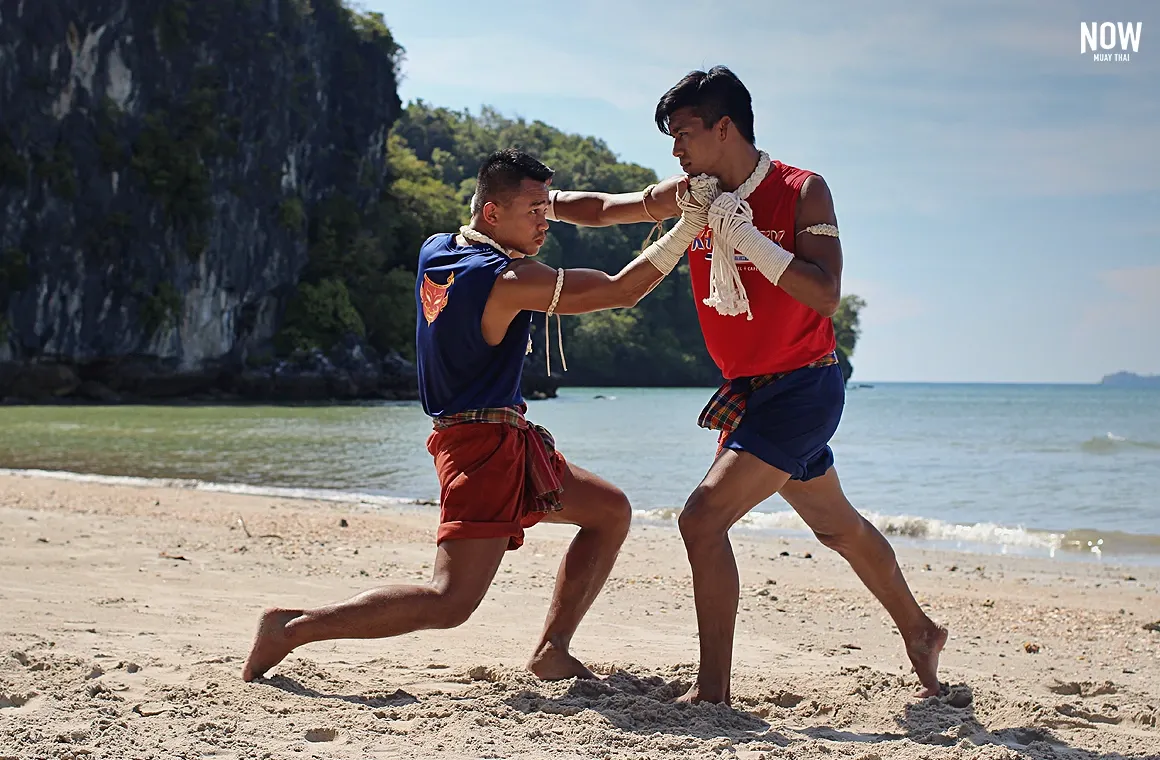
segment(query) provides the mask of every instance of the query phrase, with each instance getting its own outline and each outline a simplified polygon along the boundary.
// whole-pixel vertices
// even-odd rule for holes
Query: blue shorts
[[[835,462],[829,443],[838,427],[844,406],[845,385],[840,366],[835,364],[816,368],[802,368],[756,390],[748,397],[741,422],[723,444],[723,448],[749,452],[766,463],[789,474],[793,480],[806,481],[823,475]]]

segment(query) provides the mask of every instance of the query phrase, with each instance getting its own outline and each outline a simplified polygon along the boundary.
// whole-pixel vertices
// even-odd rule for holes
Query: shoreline
[[[694,676],[697,650],[691,582],[678,535],[666,528],[635,524],[612,576],[573,641],[575,653],[605,678],[596,683],[540,683],[522,669],[543,620],[557,564],[574,530],[554,525],[533,528],[523,549],[509,553],[478,613],[457,630],[429,631],[383,640],[323,642],[296,651],[262,683],[243,684],[239,672],[263,606],[318,606],[384,583],[423,582],[429,577],[436,523],[429,511],[157,486],[129,486],[0,473],[0,649],[0,757],[170,758],[188,756],[522,758],[594,757],[633,758],[981,758],[1146,758],[1160,742],[1160,634],[1143,627],[1160,618],[1160,568],[1120,569],[1112,566],[898,548],[899,560],[917,598],[951,633],[940,674],[951,690],[937,698],[914,701],[915,684],[892,624],[841,559],[813,541],[743,533],[733,541],[743,582],[735,653],[733,708],[672,704]]]
[[[983,523],[963,524],[909,515],[882,515],[871,512],[862,512],[894,546],[982,557],[1005,556],[1121,567],[1160,567],[1160,536],[1085,529],[1058,531]],[[197,491],[348,504],[369,505],[380,508],[407,508],[421,514],[428,508],[439,506],[436,499],[388,495],[338,489],[268,486],[184,478],[160,478],[24,468],[0,468],[0,477],[23,477],[142,488],[164,487]],[[812,540],[812,534],[790,509],[773,512],[754,510],[739,523],[734,532],[776,539]],[[1064,545],[1067,541],[1090,535],[1089,547],[1103,541],[1100,535],[1116,536],[1126,543],[1147,544],[1153,551],[1132,553],[1094,552]],[[634,510],[634,522],[676,530],[677,507]]]

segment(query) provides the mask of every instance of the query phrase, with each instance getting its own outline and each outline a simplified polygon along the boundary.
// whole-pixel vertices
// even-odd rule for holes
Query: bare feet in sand
[[[591,679],[598,677],[579,661],[565,650],[557,647],[553,644],[548,643],[541,646],[527,664],[527,669],[540,679],[546,681],[565,680],[570,678]]]
[[[301,610],[291,610],[272,608],[265,610],[262,614],[251,650],[244,665],[242,676],[244,681],[249,682],[263,675],[287,656],[294,649],[286,630],[287,624],[301,614]]]
[[[728,694],[718,698],[714,695],[702,695],[702,691],[698,685],[694,684],[685,694],[675,700],[676,703],[691,704],[699,704],[703,703],[714,704],[730,704],[730,699]]]
[[[944,627],[932,624],[932,627],[923,632],[920,636],[906,642],[906,650],[915,672],[918,676],[923,688],[916,696],[921,699],[939,695],[941,688],[937,675],[939,658],[948,638],[948,630]]]

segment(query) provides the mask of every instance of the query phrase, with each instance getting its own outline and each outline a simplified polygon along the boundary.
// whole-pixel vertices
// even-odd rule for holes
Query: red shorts
[[[547,513],[531,509],[534,501],[527,484],[525,445],[521,430],[510,425],[494,423],[466,423],[435,430],[427,440],[428,451],[432,454],[440,485],[440,523],[436,543],[454,539],[509,538],[508,550],[518,549],[523,543],[525,530],[541,521]],[[558,451],[550,455],[557,475],[563,478],[567,462]]]

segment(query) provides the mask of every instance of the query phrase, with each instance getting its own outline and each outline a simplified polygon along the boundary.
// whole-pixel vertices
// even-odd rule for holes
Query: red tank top
[[[734,254],[754,319],[748,320],[746,315],[724,316],[702,302],[709,296],[709,276],[713,252],[712,230],[707,226],[688,248],[692,288],[699,319],[708,351],[726,379],[776,373],[801,368],[835,350],[836,344],[832,321],[792,297],[779,287],[774,285],[740,254]],[[754,224],[761,232],[791,253],[795,251],[795,210],[802,186],[812,173],[774,161],[765,179],[747,200],[753,212]]]

